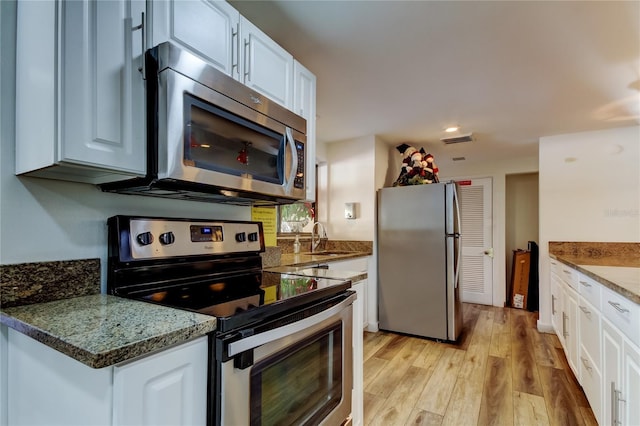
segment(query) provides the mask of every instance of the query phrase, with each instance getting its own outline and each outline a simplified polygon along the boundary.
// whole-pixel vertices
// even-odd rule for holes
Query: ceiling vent
[[[473,141],[472,133],[467,133],[469,134],[464,134],[447,137],[441,138],[441,142],[442,141],[446,144],[453,144],[458,143],[469,142]]]

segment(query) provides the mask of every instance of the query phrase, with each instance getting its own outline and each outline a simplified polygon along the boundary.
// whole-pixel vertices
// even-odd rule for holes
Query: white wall
[[[327,178],[326,187],[328,191],[326,195],[324,208],[327,212],[327,230],[329,238],[341,240],[373,240],[375,229],[375,199],[376,195],[375,180],[375,136],[368,136],[361,138],[330,143],[326,145],[327,163]],[[356,219],[345,219],[344,208],[347,202],[356,202]]]
[[[547,330],[551,328],[549,294],[548,241],[559,241],[640,242],[640,126],[608,130],[544,137],[539,142],[540,172],[539,176],[540,212],[540,317],[537,328]]]
[[[15,3],[2,1],[2,36],[1,55],[2,59],[0,97],[0,264],[92,258],[100,258],[102,262],[102,280],[104,285],[107,250],[106,239],[106,219],[117,214],[132,214],[159,216],[250,220],[250,208],[204,203],[157,199],[146,197],[103,193],[93,185],[15,176],[15,32]]]

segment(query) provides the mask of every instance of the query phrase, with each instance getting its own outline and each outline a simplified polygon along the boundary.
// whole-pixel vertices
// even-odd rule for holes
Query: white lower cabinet
[[[563,314],[562,281],[553,271],[550,275],[551,308],[552,316],[552,325],[564,348],[563,318],[564,318]]]
[[[602,423],[615,425],[619,424],[626,425],[640,425],[640,349],[623,336],[615,326],[607,320],[603,320],[603,414]]]
[[[182,345],[124,365],[116,366],[114,370],[114,425],[127,425],[152,426],[164,424],[171,425],[206,425],[207,381],[207,342],[205,337],[193,342]]]
[[[579,314],[578,320],[579,326],[580,353],[579,354],[580,382],[587,397],[597,420],[601,423],[602,417],[602,392],[601,385],[602,381],[601,370],[601,316],[599,310],[589,303],[581,294],[578,302]]]
[[[91,368],[15,330],[8,329],[7,348],[7,379],[8,385],[6,414],[8,425],[26,425],[205,425],[206,421],[208,341],[205,336],[172,348],[126,363],[98,369]]]
[[[550,259],[552,305],[562,299],[562,320],[556,330],[565,350],[565,354],[570,365],[582,387],[599,424],[606,425],[640,426],[640,349],[638,345],[640,338],[640,306],[576,270]]]
[[[366,326],[367,310],[367,279],[352,283],[352,288],[357,294],[357,298],[354,304],[353,357],[353,382],[352,405],[352,426],[364,425],[363,391],[364,393],[363,348],[363,330]],[[329,263],[329,269],[344,271],[365,272],[368,270],[368,258],[358,258]]]
[[[566,355],[568,362],[576,377],[580,377],[579,372],[579,344],[578,311],[578,294],[570,287],[565,285],[563,297],[563,329]]]

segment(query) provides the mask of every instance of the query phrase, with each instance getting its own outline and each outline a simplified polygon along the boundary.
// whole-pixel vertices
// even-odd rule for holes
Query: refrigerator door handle
[[[454,274],[455,286],[454,288],[457,288],[459,283],[459,272],[461,261],[462,242],[460,236],[461,225],[460,212],[459,202],[456,188],[456,184],[452,185],[453,189],[453,202],[455,206],[456,212],[456,227],[453,231],[459,231],[454,233],[454,237],[458,240],[457,248],[458,248],[455,261],[456,261],[455,266],[456,265]]]

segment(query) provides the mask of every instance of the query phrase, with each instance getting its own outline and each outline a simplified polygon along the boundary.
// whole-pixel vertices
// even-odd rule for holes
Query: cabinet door
[[[579,345],[578,330],[578,297],[576,292],[565,284],[563,301],[564,305],[564,321],[565,327],[564,331],[565,347],[568,362],[576,377],[580,378],[578,366]]]
[[[623,425],[640,425],[640,349],[639,349],[627,341],[625,341],[623,349],[623,384],[622,399],[625,401],[621,403],[622,418],[621,419]]]
[[[145,8],[145,0],[107,1],[84,1],[62,2],[63,28],[61,75],[61,112],[60,157],[62,161],[83,165],[144,175],[146,162],[144,95],[143,75],[140,71],[143,55],[142,28],[134,28],[140,24]]]
[[[193,341],[130,363],[115,367],[114,376],[114,425],[125,425],[152,426],[161,424],[180,425],[205,425],[206,421],[208,352],[207,337],[202,337]]]
[[[240,29],[242,44],[242,60],[240,66],[240,81],[260,93],[289,109],[293,109],[293,57],[248,20],[240,16]]]
[[[552,325],[558,337],[564,346],[563,323],[563,311],[562,288],[562,283],[553,271],[550,275],[551,306],[552,318]]]
[[[603,423],[614,425],[619,414],[619,406],[617,403],[618,396],[616,392],[622,392],[621,373],[621,367],[623,346],[623,339],[619,332],[606,321],[602,320],[602,361],[603,401],[602,418]]]
[[[239,12],[228,3],[224,1],[210,0],[198,0],[178,1],[172,0],[160,2],[151,2],[153,25],[152,45],[156,45],[169,40],[178,44],[207,61],[220,70],[227,74],[239,80],[238,57],[239,35]]]
[[[293,111],[307,120],[307,141],[305,146],[306,154],[306,164],[305,168],[306,182],[306,199],[309,201],[315,201],[316,184],[315,179],[316,175],[315,171],[316,163],[315,149],[316,143],[315,139],[316,133],[316,76],[298,62],[294,60],[294,88]]]

